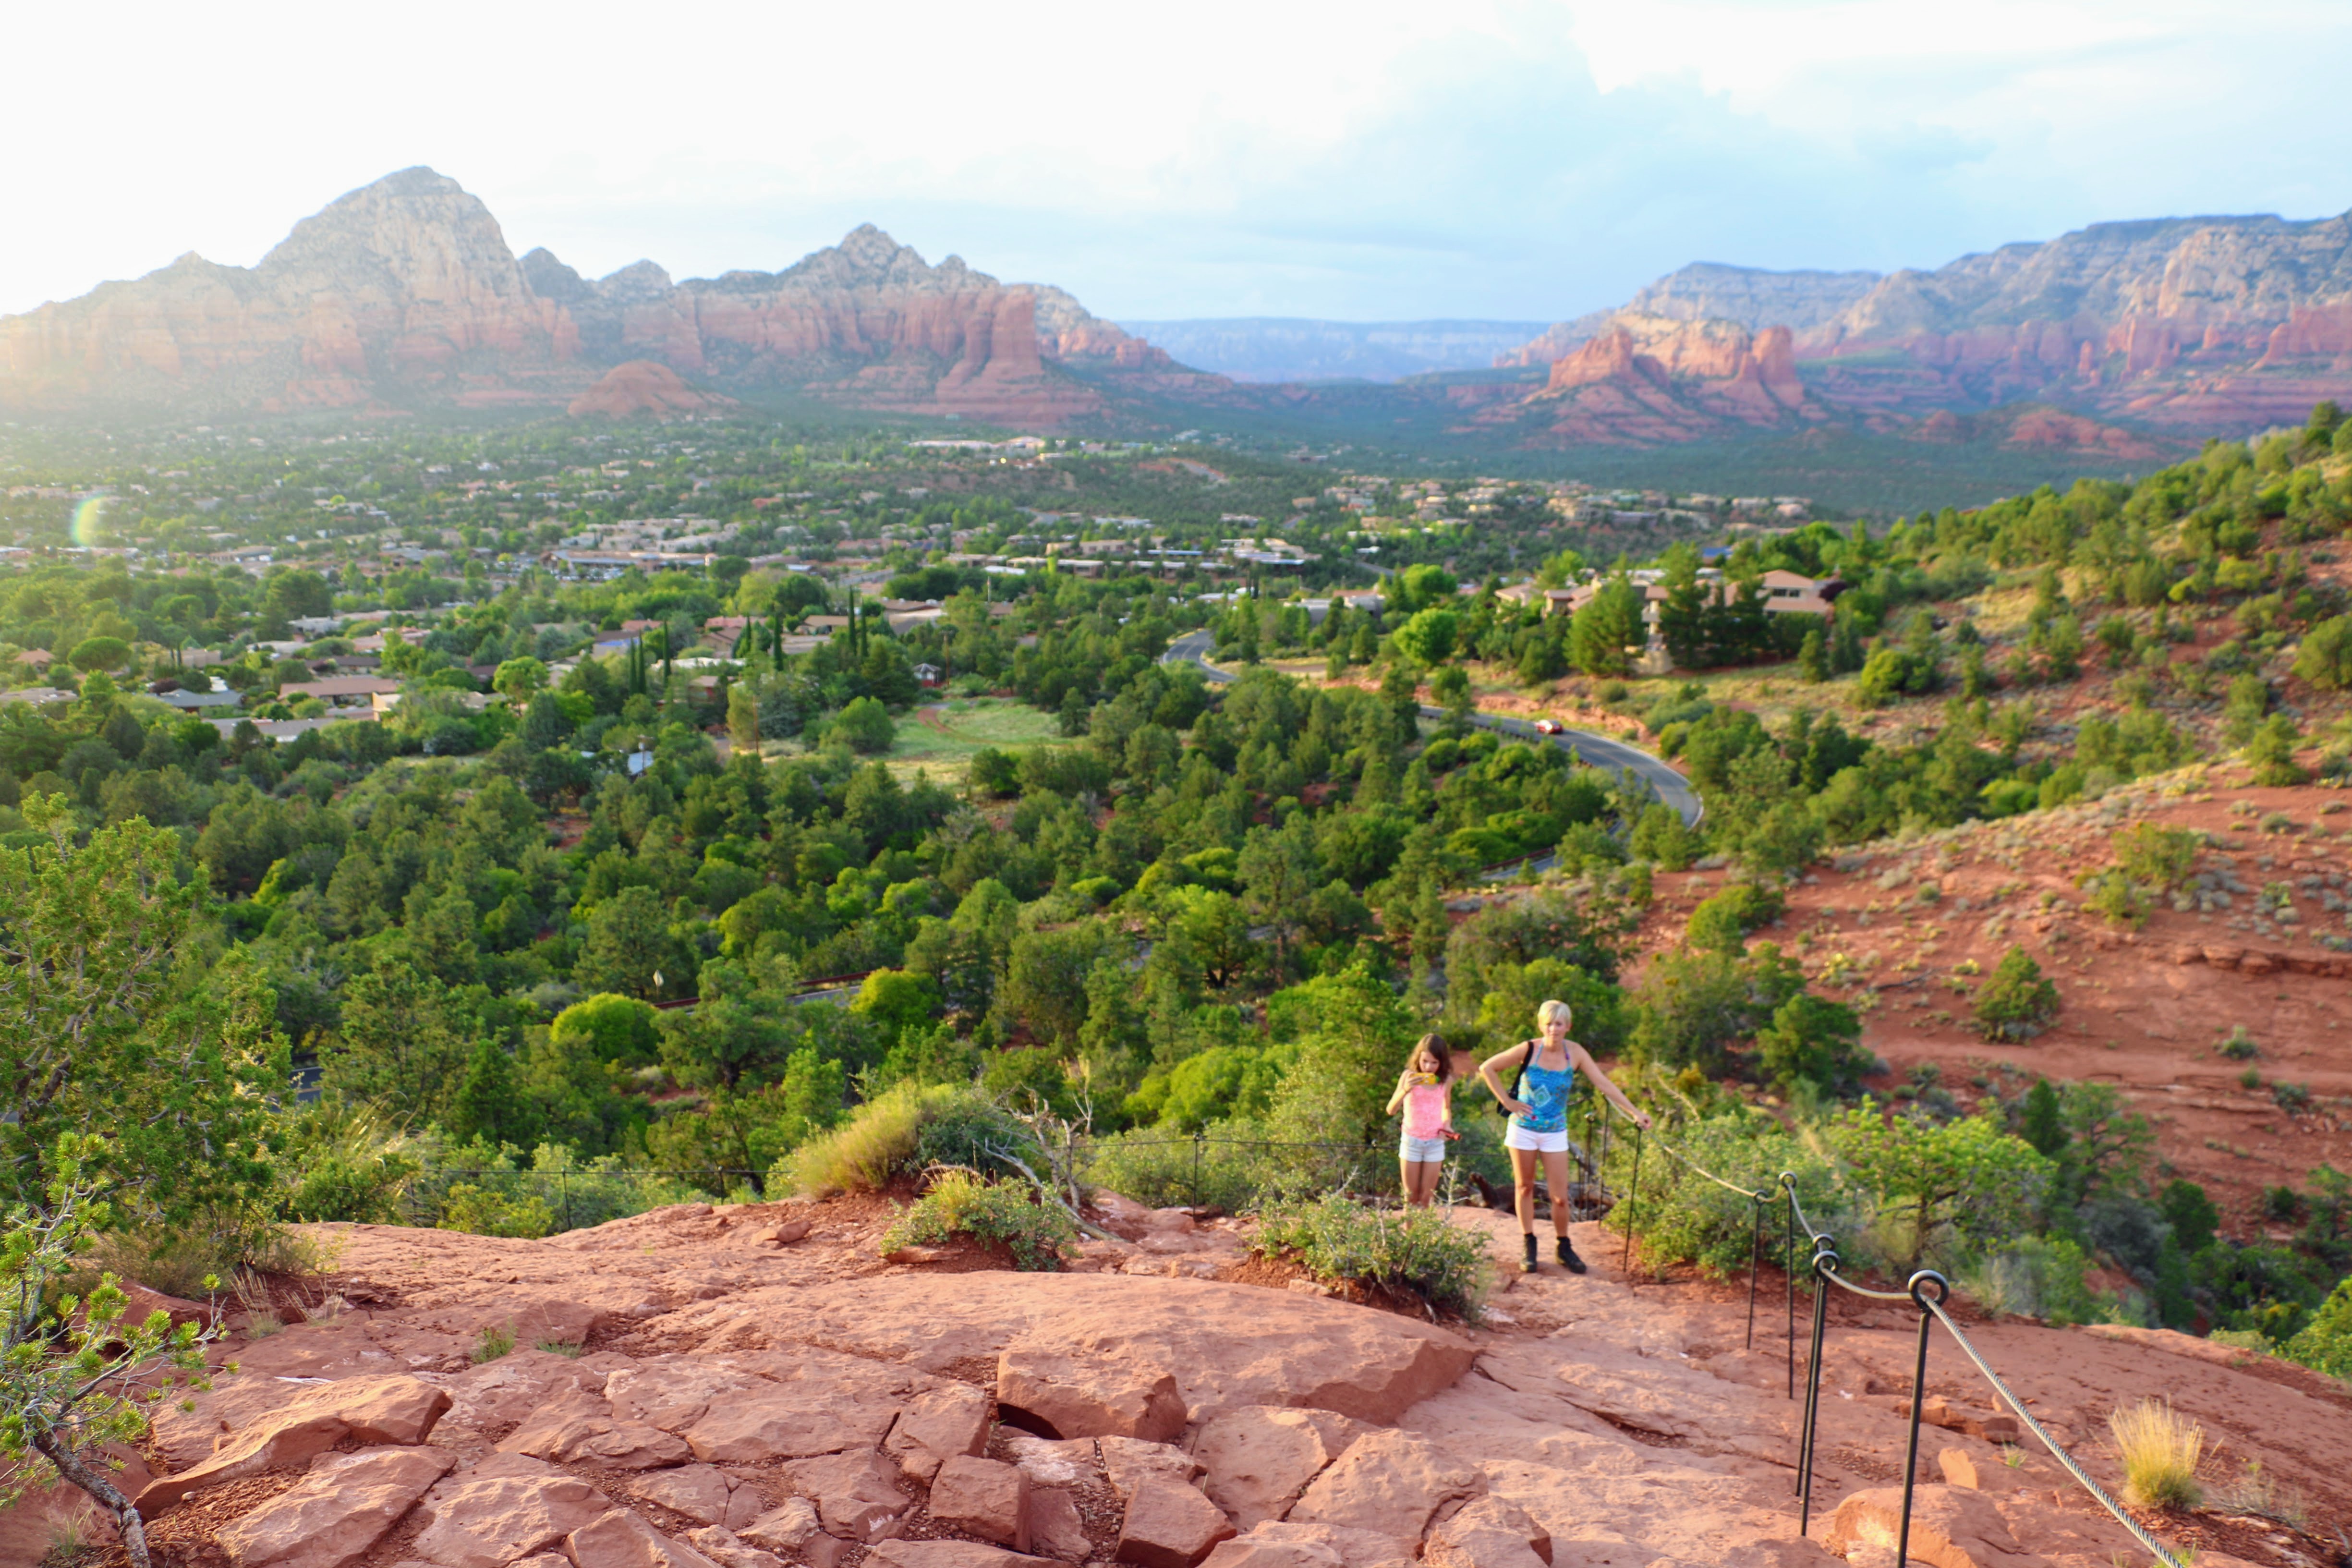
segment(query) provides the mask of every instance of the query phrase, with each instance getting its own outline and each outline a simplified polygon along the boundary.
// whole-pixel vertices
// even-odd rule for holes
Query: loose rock
[[[1118,1560],[1145,1568],[1197,1568],[1218,1542],[1235,1534],[1232,1522],[1200,1490],[1157,1477],[1140,1480],[1129,1497],[1117,1552]]]
[[[941,1525],[1027,1552],[1030,1547],[1029,1482],[1027,1476],[1014,1465],[968,1455],[956,1455],[942,1461],[933,1480],[929,1504],[929,1517]]]
[[[911,1479],[929,1481],[945,1459],[957,1455],[980,1455],[986,1447],[990,1423],[989,1399],[981,1390],[959,1383],[917,1395],[900,1410],[883,1447],[897,1458],[902,1469]]]
[[[1000,1419],[1050,1438],[1118,1436],[1165,1442],[1181,1434],[1189,1413],[1172,1374],[1163,1368],[1108,1356],[1089,1356],[1016,1341],[1000,1355],[996,1394]]]
[[[446,1450],[422,1447],[378,1448],[320,1458],[299,1483],[220,1531],[217,1539],[237,1568],[341,1568],[361,1559],[456,1462],[457,1456]]]
[[[876,1450],[866,1450],[802,1460],[785,1467],[783,1471],[797,1492],[814,1500],[825,1531],[844,1539],[870,1543],[897,1533],[911,1503],[896,1484],[898,1468]]]

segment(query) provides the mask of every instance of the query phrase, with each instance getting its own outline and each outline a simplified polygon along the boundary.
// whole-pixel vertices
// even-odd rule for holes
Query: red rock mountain
[[[2297,223],[2273,216],[2189,218],[2098,225],[2042,243],[2011,245],[1930,271],[1776,273],[1709,264],[1689,267],[1647,288],[1624,310],[1564,322],[1496,363],[1507,365],[1556,365],[1585,353],[1622,321],[1663,318],[1757,331],[1777,325],[1790,329],[1791,355],[1814,399],[1849,414],[1916,419],[1937,410],[1980,411],[2031,401],[2188,432],[2252,427],[2302,417],[2320,397],[2352,398],[2352,214]],[[2086,444],[2114,446],[2113,435],[2085,435]]]
[[[160,412],[281,411],[311,406],[391,410],[441,405],[603,405],[612,398],[590,389],[607,368],[640,361],[734,391],[785,391],[851,405],[1046,427],[1104,416],[1125,391],[1216,393],[1223,378],[1198,376],[1050,287],[1003,284],[951,256],[936,267],[869,225],[779,273],[742,271],[678,283],[648,261],[591,282],[541,248],[518,260],[487,206],[452,180],[420,166],[384,177],[304,220],[253,269],[221,266],[191,255],[149,276],[0,321],[0,409],[51,411],[143,407]],[[676,395],[636,372],[614,397],[677,405]]]

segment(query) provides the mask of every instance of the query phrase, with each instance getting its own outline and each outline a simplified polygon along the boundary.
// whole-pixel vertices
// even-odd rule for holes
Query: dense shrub
[[[2284,1355],[2337,1378],[2352,1379],[2352,1277],[2340,1281],[2305,1327],[2283,1346]]]
[[[1785,898],[1775,889],[1746,881],[1733,883],[1699,903],[1689,917],[1685,939],[1695,947],[1737,951],[1744,948],[1747,934],[1778,919],[1785,909]]]
[[[2011,946],[1977,994],[1973,1012],[1980,1032],[1990,1041],[2019,1041],[2040,1034],[2055,1016],[2061,1001],[2055,985],[2043,976],[2037,963],[2020,947]]]
[[[1383,1210],[1364,1207],[1339,1194],[1328,1194],[1313,1202],[1261,1214],[1258,1250],[1292,1259],[1322,1282],[1411,1294],[1474,1322],[1479,1318],[1489,1267],[1483,1231],[1453,1226],[1447,1211],[1434,1206]]]
[[[1020,1270],[1058,1270],[1078,1233],[1066,1213],[1058,1207],[1041,1204],[1027,1185],[1013,1182],[989,1182],[965,1171],[952,1170],[942,1173],[913,1205],[901,1212],[878,1242],[877,1250],[885,1256],[908,1246],[937,1246],[957,1237],[1007,1247]]]

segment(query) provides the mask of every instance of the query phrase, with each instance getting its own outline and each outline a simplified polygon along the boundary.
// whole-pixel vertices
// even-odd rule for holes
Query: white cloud
[[[2260,18],[2203,0],[1947,3],[1551,0],[1290,5],[1209,0],[1176,13],[1047,0],[1007,7],[713,4],[679,13],[599,3],[559,10],[421,2],[390,13],[276,3],[225,14],[176,7],[50,8],[11,20],[18,70],[0,108],[0,202],[16,242],[0,249],[0,310],[19,310],[163,264],[183,248],[250,264],[303,213],[389,169],[428,162],[484,196],[519,249],[542,242],[593,274],[648,255],[681,275],[784,264],[869,218],[935,257],[950,249],[999,274],[1066,283],[1104,314],[1565,315],[1607,301],[1695,258],[1777,266],[1932,266],[1959,252],[2104,219],[2190,211],[2334,212],[2352,201],[2339,153],[2308,128],[2329,123],[2352,14],[2297,0]]]

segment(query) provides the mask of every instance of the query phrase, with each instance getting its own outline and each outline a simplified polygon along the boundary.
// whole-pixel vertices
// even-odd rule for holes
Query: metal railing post
[[[1932,1281],[1939,1303],[1948,1297],[1948,1284],[1940,1274],[1929,1269],[1915,1273],[1908,1282],[1909,1294],[1920,1309],[1914,1385],[1908,1427],[1901,1517],[1898,1533],[1896,1568],[1906,1568],[1907,1562],[1908,1531],[1917,1479],[1917,1458],[1919,1432],[1923,1417],[1928,1343],[1935,1317],[1921,1297],[1922,1289]]]
[[[1821,1367],[1825,1328],[1828,1281],[1824,1270],[1834,1270],[1838,1258],[1827,1236],[1815,1236],[1811,1266],[1815,1295],[1806,1392],[1801,1431],[1798,1486],[1801,1500],[1801,1536],[1809,1532],[1811,1490],[1818,1423]]]
[[[1780,1178],[1788,1196],[1788,1214],[1786,1234],[1784,1237],[1784,1266],[1787,1302],[1787,1397],[1793,1401],[1795,1397],[1794,1360],[1794,1245],[1797,1228],[1797,1206],[1793,1173],[1783,1172]]]
[[[1745,1348],[1753,1349],[1764,1198],[1759,1192],[1754,1195],[1752,1218],[1750,1281]]]
[[[1633,1237],[1633,1226],[1638,1208],[1638,1196],[1643,1149],[1643,1134],[1641,1127],[1635,1123],[1633,1163],[1627,1205],[1623,1247],[1620,1270],[1624,1274],[1629,1289],[1634,1288],[1630,1269],[1630,1258]]]

